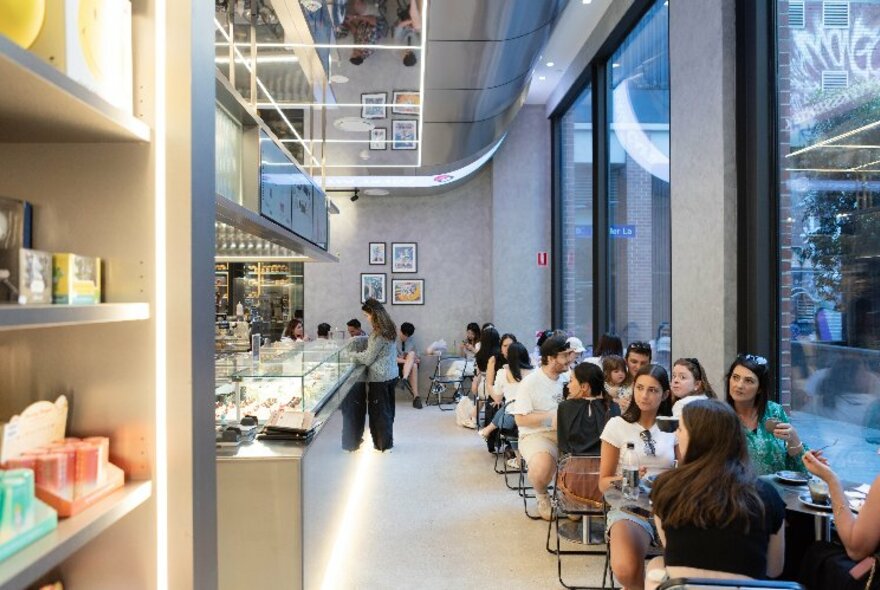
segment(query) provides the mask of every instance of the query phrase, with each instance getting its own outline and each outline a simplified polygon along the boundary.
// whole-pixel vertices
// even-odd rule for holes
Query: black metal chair
[[[740,580],[697,578],[677,578],[664,581],[657,590],[698,590],[720,588],[726,588],[738,590],[762,590],[766,589],[787,590],[805,590],[801,584],[789,581],[759,580]]]
[[[472,370],[474,361],[465,357],[449,356],[440,358],[430,380],[430,387],[429,392],[426,396],[426,405],[437,405],[441,411],[452,411],[455,407],[443,407],[443,403],[453,404],[462,394],[464,382],[471,378],[467,371]],[[451,388],[453,393],[449,402],[443,402],[443,396]],[[431,404],[431,395],[435,396],[436,404]]]
[[[566,455],[557,462],[556,483],[552,498],[553,516],[548,524],[548,529],[546,546],[547,551],[556,555],[559,582],[565,588],[572,590],[599,590],[594,586],[576,586],[568,584],[563,578],[562,563],[562,556],[585,555],[607,555],[607,547],[604,540],[605,518],[607,507],[602,499],[585,497],[598,490],[600,457],[595,455]],[[581,520],[583,543],[589,548],[580,550],[565,550],[561,549],[560,520],[565,515],[579,516]],[[601,521],[603,536],[597,544],[592,541],[591,525],[595,517]],[[556,548],[550,546],[551,532],[555,527],[556,534]],[[603,575],[603,588],[607,577],[607,564]]]

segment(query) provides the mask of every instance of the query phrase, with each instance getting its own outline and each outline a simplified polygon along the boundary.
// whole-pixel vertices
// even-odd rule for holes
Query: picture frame
[[[370,134],[369,149],[372,151],[379,151],[387,149],[387,129],[379,127],[370,130]]]
[[[386,242],[369,242],[369,265],[386,265]]]
[[[413,242],[406,242],[404,243],[392,243],[392,272],[397,273],[414,273],[418,272],[417,257],[417,243]]]
[[[407,90],[403,91],[394,91],[392,97],[392,114],[418,116],[421,109],[421,93],[418,91],[412,91]]]
[[[424,279],[392,279],[392,305],[424,305],[425,300],[424,285]]]
[[[386,113],[387,93],[383,92],[377,92],[373,93],[365,93],[361,94],[361,105],[362,109],[361,116],[362,119],[382,119],[386,118]]]
[[[386,273],[361,273],[360,292],[360,300],[363,305],[368,298],[374,298],[383,304],[387,302],[386,287]]]
[[[418,121],[414,120],[393,120],[392,125],[392,150],[416,150],[418,143]]]

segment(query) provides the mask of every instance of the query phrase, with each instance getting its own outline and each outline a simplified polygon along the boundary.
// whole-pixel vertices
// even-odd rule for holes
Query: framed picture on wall
[[[417,121],[413,120],[392,120],[392,150],[417,150],[418,136]]]
[[[382,265],[386,264],[386,243],[382,242],[369,242],[369,265]]]
[[[392,279],[392,304],[397,305],[424,305],[424,279]]]
[[[386,273],[380,273],[370,274],[368,273],[361,273],[361,303],[363,303],[368,299],[373,298],[377,300],[381,303],[387,303],[386,290]]]
[[[387,93],[382,92],[380,93],[365,93],[361,95],[362,119],[381,119],[386,118],[386,109]]]
[[[420,109],[420,93],[417,91],[393,91],[392,114],[409,115],[418,116]]]
[[[381,150],[385,150],[387,146],[387,128],[375,128],[370,131],[369,149],[373,151]]]
[[[417,243],[392,243],[392,272],[397,273],[417,273]]]

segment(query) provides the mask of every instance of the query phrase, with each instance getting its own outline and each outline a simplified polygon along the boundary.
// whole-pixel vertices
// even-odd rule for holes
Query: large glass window
[[[559,153],[560,227],[562,234],[562,257],[561,276],[563,329],[589,343],[593,337],[593,164],[592,87],[588,86],[557,124]]]
[[[880,470],[880,244],[880,0],[841,1],[778,1],[778,44],[780,316],[780,395],[782,403],[790,403],[803,438],[811,445],[839,443],[825,452],[844,478],[869,482]]]
[[[608,320],[610,330],[620,335],[625,344],[639,340],[651,343],[655,361],[669,368],[671,349],[670,211],[669,90],[668,6],[661,0],[650,9],[613,55],[609,63],[608,114],[609,123],[608,250]]]

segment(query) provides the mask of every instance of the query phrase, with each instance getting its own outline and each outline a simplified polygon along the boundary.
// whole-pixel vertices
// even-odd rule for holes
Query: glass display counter
[[[215,369],[216,419],[217,423],[238,422],[245,416],[255,416],[260,424],[267,423],[274,413],[285,407],[291,407],[300,411],[316,414],[352,366],[350,354],[355,344],[354,340],[343,341],[319,340],[312,342],[280,343],[260,349],[259,360],[255,360],[250,353],[223,355],[216,357]]]

